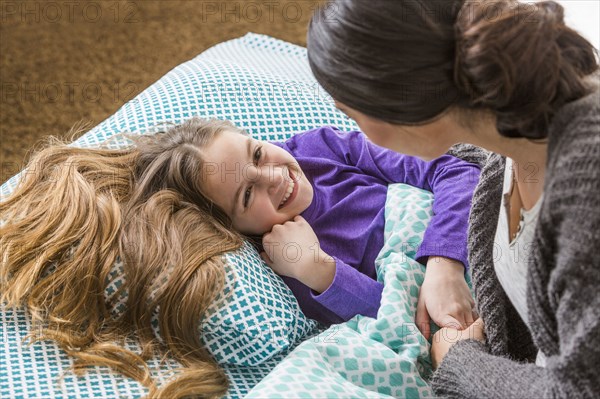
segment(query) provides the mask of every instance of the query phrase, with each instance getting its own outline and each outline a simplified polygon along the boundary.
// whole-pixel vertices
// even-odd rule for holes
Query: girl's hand
[[[427,340],[431,336],[430,326],[430,320],[441,327],[452,327],[456,329],[464,329],[470,326],[477,317],[474,308],[474,302],[467,284],[464,278],[464,267],[462,263],[445,257],[431,256],[427,261],[425,278],[420,290],[417,308],[416,321],[417,326]]]
[[[304,218],[298,215],[292,221],[288,221],[281,225],[275,225],[270,232],[264,235],[262,241],[265,252],[260,253],[263,259],[277,274],[294,278],[320,293],[326,290],[331,284],[335,275],[335,260],[322,250],[317,237],[312,228]]]
[[[436,370],[452,346],[459,341],[469,339],[474,339],[485,343],[484,322],[479,318],[474,322],[465,330],[458,330],[451,328],[443,328],[435,333],[432,341],[431,356],[433,368]]]

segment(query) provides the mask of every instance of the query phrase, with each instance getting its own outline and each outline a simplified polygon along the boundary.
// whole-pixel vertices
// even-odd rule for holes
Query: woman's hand
[[[464,267],[461,262],[443,257],[433,256],[428,259],[424,281],[420,289],[416,317],[417,326],[427,340],[431,335],[430,320],[441,327],[452,327],[456,329],[463,329],[469,327],[477,317],[474,308],[474,302],[464,276]]]
[[[263,260],[279,275],[295,278],[320,294],[329,287],[335,275],[336,261],[321,249],[318,239],[312,228],[302,216],[296,216],[293,221],[288,221],[281,225],[275,225],[270,232],[265,234],[262,240],[265,251],[260,254]]]
[[[436,332],[432,340],[431,356],[433,368],[436,369],[442,361],[452,346],[459,341],[469,339],[474,339],[485,343],[484,323],[480,318],[473,322],[466,330],[458,330],[451,328],[443,328]]]

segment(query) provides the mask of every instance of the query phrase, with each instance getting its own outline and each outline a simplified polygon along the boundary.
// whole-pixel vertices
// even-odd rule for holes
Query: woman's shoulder
[[[555,162],[562,158],[569,158],[577,155],[582,156],[596,154],[600,145],[600,90],[596,85],[596,89],[589,94],[579,99],[566,104],[560,109],[554,117],[548,134],[549,158],[550,163],[548,167],[553,167],[552,162]]]
[[[587,223],[600,223],[600,212],[598,208],[598,199],[600,195],[600,91],[595,91],[587,96],[566,105],[560,110],[552,124],[548,144],[548,158],[544,194],[546,206],[546,216],[553,215],[557,217],[551,220],[569,220],[571,226],[581,226]]]
[[[567,104],[556,114],[551,126],[548,137],[548,155],[547,174],[549,181],[570,181],[572,186],[576,179],[586,180],[600,177],[600,91],[596,90],[586,96]]]
[[[489,167],[490,156],[491,154],[490,152],[480,147],[470,144],[464,143],[454,144],[448,151],[447,154],[463,160],[467,162],[472,163],[477,165],[481,168],[483,168],[487,165]]]

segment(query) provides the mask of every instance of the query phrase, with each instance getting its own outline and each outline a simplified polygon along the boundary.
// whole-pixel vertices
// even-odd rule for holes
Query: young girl
[[[450,315],[462,325],[473,323],[470,294],[464,279],[468,211],[473,190],[478,180],[479,170],[477,166],[446,155],[429,163],[372,145],[360,132],[342,133],[331,127],[323,127],[296,135],[283,143],[262,142],[229,130],[218,135],[201,154],[207,164],[202,175],[205,195],[226,212],[236,230],[246,235],[262,236],[263,258],[284,280],[294,293],[305,315],[327,324],[343,322],[358,314],[375,317],[379,306],[383,285],[376,281],[375,258],[383,245],[384,211],[388,183],[404,183],[431,191],[435,194],[434,215],[417,254],[417,259],[435,269],[443,285],[450,285],[454,295],[441,299],[451,304],[457,303],[460,311]]]
[[[136,146],[121,150],[73,148],[56,142],[34,155],[14,192],[0,203],[0,244],[3,256],[0,265],[0,299],[9,306],[28,305],[34,320],[44,325],[37,339],[53,339],[75,359],[76,370],[91,365],[106,365],[149,386],[150,396],[175,397],[194,394],[220,398],[227,390],[227,377],[202,346],[196,330],[201,317],[223,285],[222,254],[242,246],[242,237],[262,237],[265,261],[287,281],[307,315],[327,323],[344,321],[356,314],[376,315],[382,286],[375,279],[374,260],[383,243],[383,214],[388,182],[403,182],[430,190],[435,193],[434,214],[418,256],[431,267],[449,266],[438,273],[446,285],[456,285],[464,298],[446,298],[448,302],[465,304],[461,309],[470,316],[472,302],[464,281],[466,223],[471,194],[479,172],[477,167],[447,155],[428,163],[374,146],[357,132],[343,133],[327,127],[300,134],[284,143],[257,142],[228,122],[194,118],[161,134],[130,137]],[[128,299],[123,315],[114,320],[103,299],[110,272],[117,257],[123,260]],[[155,349],[170,354],[186,367],[176,378],[157,390],[145,362]],[[139,356],[123,347],[122,338],[134,336],[144,349]],[[163,343],[156,342],[150,323],[157,306]]]

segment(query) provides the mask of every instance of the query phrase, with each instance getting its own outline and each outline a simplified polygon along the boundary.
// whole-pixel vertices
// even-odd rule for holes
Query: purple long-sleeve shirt
[[[313,187],[314,197],[308,208],[301,214],[312,227],[319,240],[321,248],[336,260],[335,278],[329,288],[320,295],[294,278],[282,277],[295,295],[303,312],[309,317],[328,325],[345,321],[358,314],[375,317],[379,308],[383,285],[376,280],[375,259],[383,246],[387,187],[391,183],[405,183],[434,193],[433,216],[417,253],[417,260],[424,264],[428,256],[443,256],[461,261],[467,268],[467,226],[472,194],[479,177],[479,167],[448,155],[427,162],[377,146],[371,142],[361,132],[341,132],[333,127],[326,126],[299,134],[282,143],[272,142],[294,156]]]

